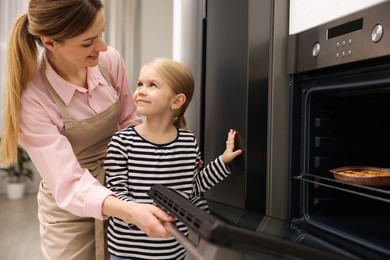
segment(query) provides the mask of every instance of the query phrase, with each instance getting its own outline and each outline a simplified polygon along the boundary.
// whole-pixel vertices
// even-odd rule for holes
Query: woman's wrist
[[[105,200],[103,202],[102,208],[102,212],[104,216],[112,216],[116,217],[121,218],[123,213],[123,204],[124,202],[119,199],[115,196],[113,195],[109,195],[111,196],[107,196]]]

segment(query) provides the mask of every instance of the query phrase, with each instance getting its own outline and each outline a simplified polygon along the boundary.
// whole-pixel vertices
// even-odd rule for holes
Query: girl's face
[[[137,88],[134,93],[133,97],[137,108],[137,113],[148,118],[157,117],[161,118],[165,117],[171,120],[173,116],[173,103],[177,96],[172,89],[164,79],[152,68],[148,66],[145,66],[141,69],[137,83]]]
[[[89,29],[83,33],[73,38],[68,39],[60,43],[54,43],[53,51],[52,51],[56,59],[61,62],[65,65],[70,65],[82,67],[92,67],[97,65],[99,61],[99,52],[107,50],[107,46],[102,38],[105,26],[105,20],[104,15],[102,10],[97,13],[95,21]]]

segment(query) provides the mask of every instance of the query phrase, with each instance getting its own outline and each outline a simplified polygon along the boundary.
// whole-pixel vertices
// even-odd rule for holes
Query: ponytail
[[[174,125],[178,128],[186,130],[189,130],[188,126],[187,128],[186,120],[184,116],[185,115],[180,115],[176,118],[174,118]]]
[[[7,50],[6,76],[4,96],[3,127],[1,136],[0,151],[0,167],[6,168],[17,161],[17,156],[18,136],[20,125],[20,119],[21,97],[28,83],[36,72],[38,63],[38,49],[36,43],[36,37],[29,33],[28,28],[29,23],[27,13],[26,13],[17,18],[11,30],[8,41]]]

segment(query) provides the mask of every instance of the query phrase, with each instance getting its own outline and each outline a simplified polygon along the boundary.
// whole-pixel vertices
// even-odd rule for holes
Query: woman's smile
[[[88,58],[95,60],[97,60],[99,57],[99,53],[94,55],[89,55]]]

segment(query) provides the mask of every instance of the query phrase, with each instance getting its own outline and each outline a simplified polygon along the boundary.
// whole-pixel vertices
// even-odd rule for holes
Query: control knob
[[[317,57],[319,55],[320,51],[320,44],[317,42],[316,42],[313,47],[312,52],[313,57]]]
[[[374,43],[376,43],[380,41],[383,35],[383,29],[382,25],[378,24],[376,24],[373,28],[371,32],[371,38]]]

